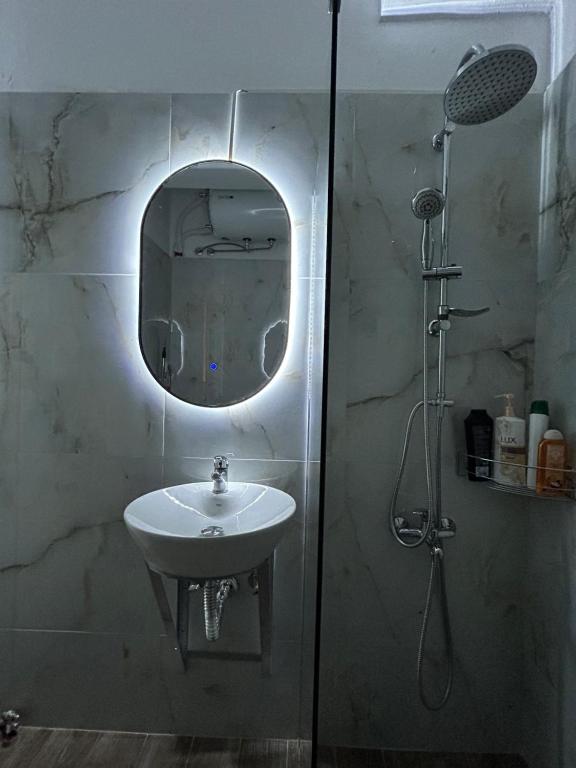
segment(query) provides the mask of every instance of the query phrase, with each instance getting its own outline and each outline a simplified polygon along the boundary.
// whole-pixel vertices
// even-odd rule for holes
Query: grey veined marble
[[[322,359],[312,348],[321,338],[320,307],[323,287],[323,254],[326,189],[327,95],[245,94],[235,136],[237,159],[260,169],[286,194],[297,236],[297,263],[292,275],[291,335],[282,374],[259,397],[238,406],[211,410],[176,401],[152,379],[141,356],[138,340],[139,247],[142,215],[151,195],[171,171],[200,160],[227,158],[230,141],[230,95],[50,94],[0,94],[0,488],[2,492],[0,560],[0,685],[6,698],[24,707],[28,724],[148,731],[178,731],[217,736],[298,737],[302,712],[310,703],[309,683],[300,681],[303,655],[311,652],[301,638],[313,625],[313,601],[305,592],[304,570],[310,556],[309,531],[316,513],[317,472],[309,471],[311,417],[312,385],[317,401]],[[163,630],[142,559],[123,527],[122,512],[129,500],[166,484],[208,479],[213,455],[233,451],[231,479],[266,482],[285,489],[298,501],[298,519],[277,553],[278,587],[272,677],[263,679],[256,663],[199,661],[186,676],[176,662]],[[258,625],[251,588],[246,582],[228,614],[227,650],[257,651]],[[153,300],[161,306],[164,291],[160,285]]]
[[[529,97],[508,115],[483,126],[455,131],[451,177],[451,261],[463,265],[464,278],[449,285],[450,305],[467,308],[489,305],[492,311],[478,319],[454,320],[448,338],[447,393],[457,403],[448,415],[444,443],[444,509],[457,523],[458,535],[446,545],[447,581],[456,648],[455,687],[450,703],[440,713],[429,714],[419,702],[415,676],[418,640],[429,567],[429,553],[403,551],[388,533],[388,509],[408,413],[422,395],[422,296],[419,255],[421,226],[411,213],[410,200],[424,186],[441,186],[441,156],[431,149],[431,138],[442,122],[442,95],[380,94],[341,94],[338,107],[333,272],[329,390],[328,466],[319,739],[324,743],[451,751],[514,751],[520,747],[523,706],[522,626],[525,511],[522,502],[477,486],[455,475],[456,456],[463,444],[463,419],[471,408],[486,408],[494,415],[500,411],[493,397],[503,391],[514,391],[522,411],[532,390],[536,297],[537,217],[542,109],[539,97]],[[419,423],[398,509],[420,507],[426,499]],[[434,668],[426,684],[441,687],[443,670]],[[430,629],[432,639],[438,634],[437,612]]]
[[[576,532],[573,503],[532,502],[529,519],[529,549],[527,555],[526,612],[524,628],[524,646],[528,711],[524,734],[524,752],[531,765],[544,765],[559,768],[576,762],[576,741],[572,725],[575,717],[576,665],[573,608],[575,598],[576,550]],[[574,385],[576,381],[576,249],[576,60],[572,59],[564,71],[549,88],[545,97],[544,155],[540,225],[538,308],[536,330],[535,391],[550,400],[552,425],[562,430],[571,447],[570,464],[574,466],[576,439],[576,407],[574,397]]]

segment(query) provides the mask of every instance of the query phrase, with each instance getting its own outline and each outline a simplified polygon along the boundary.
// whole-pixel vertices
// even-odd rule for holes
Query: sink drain
[[[216,537],[224,535],[224,530],[222,527],[213,525],[214,526],[209,526],[201,530],[201,535],[204,537]]]

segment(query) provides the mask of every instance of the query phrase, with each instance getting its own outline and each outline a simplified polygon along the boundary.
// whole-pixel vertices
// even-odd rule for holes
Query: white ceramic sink
[[[227,493],[213,494],[211,482],[179,485],[151,492],[131,502],[125,510],[124,519],[129,531],[152,569],[168,576],[190,578],[213,578],[238,574],[256,567],[268,558],[280,541],[296,509],[295,500],[285,492],[261,484],[229,482]]]

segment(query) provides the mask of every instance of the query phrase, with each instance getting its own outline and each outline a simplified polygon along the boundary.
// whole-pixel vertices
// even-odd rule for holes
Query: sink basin
[[[236,482],[228,482],[228,492],[214,495],[212,482],[179,485],[151,492],[131,502],[125,510],[124,519],[130,533],[151,569],[169,576],[184,578],[214,578],[237,574],[253,569],[268,558],[280,541],[296,509],[295,500],[285,492],[260,484]]]

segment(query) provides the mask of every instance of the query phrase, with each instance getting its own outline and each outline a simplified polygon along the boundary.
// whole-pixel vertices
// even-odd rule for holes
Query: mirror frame
[[[246,403],[262,392],[273,383],[283,367],[290,346],[291,332],[294,310],[293,283],[294,255],[292,218],[284,197],[277,188],[263,173],[248,165],[234,160],[218,158],[211,158],[190,163],[182,166],[165,177],[162,181],[154,190],[145,206],[140,222],[138,288],[138,341],[140,353],[146,367],[154,381],[163,391],[181,402],[194,407],[212,409],[223,409]],[[257,175],[281,200],[286,212],[289,241],[289,256],[287,281],[288,309],[286,342],[281,360],[273,376],[259,388],[246,397],[222,404],[195,403],[182,397],[165,388],[158,379],[148,362],[144,349],[142,335],[143,284],[144,228],[147,215],[154,198],[168,180],[181,171],[214,162],[225,163],[243,168]]]

